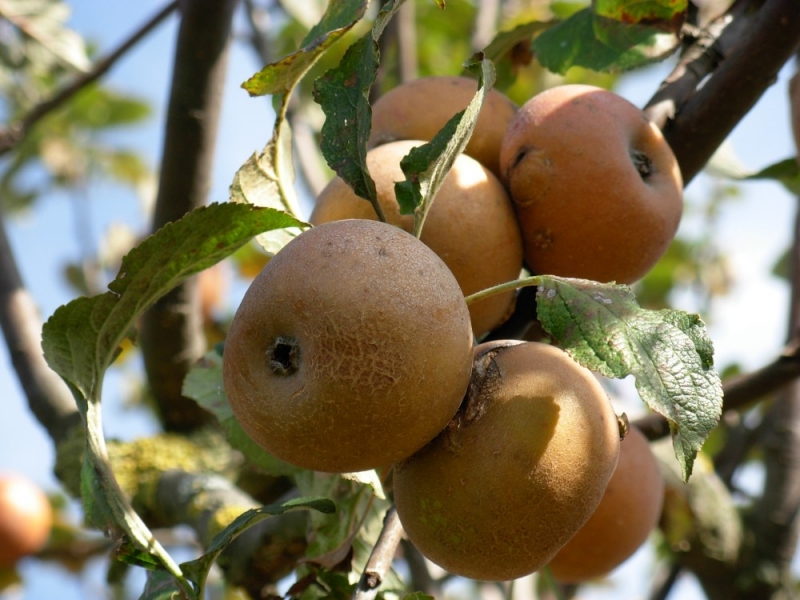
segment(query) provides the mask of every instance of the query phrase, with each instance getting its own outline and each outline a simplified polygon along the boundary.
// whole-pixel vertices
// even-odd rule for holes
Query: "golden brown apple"
[[[297,466],[318,471],[343,472],[370,470],[407,457],[436,436],[457,412],[469,381],[472,361],[472,333],[467,307],[457,282],[445,264],[425,244],[399,228],[376,221],[350,219],[323,224],[303,232],[278,252],[252,282],[234,316],[225,344],[223,358],[224,387],[236,419],[253,440],[280,459]]]
[[[682,214],[682,178],[674,154],[658,128],[633,104],[613,92],[587,85],[562,85],[537,94],[520,108],[505,134],[500,156],[501,172],[515,206],[524,237],[526,263],[534,273],[584,278],[602,282],[633,283],[645,275],[662,256],[675,236]]]
[[[534,342],[501,344],[495,342],[476,347],[476,359],[468,395],[458,414],[445,431],[415,455],[395,466],[393,478],[394,497],[398,515],[411,542],[422,554],[451,573],[479,580],[509,580],[529,574],[544,566],[580,528],[597,508],[617,463],[620,441],[616,416],[607,395],[596,378],[557,347]]]
[[[439,191],[427,216],[420,239],[434,251],[452,271],[464,294],[468,295],[505,282],[517,279],[522,269],[522,238],[510,199],[499,180],[476,160],[462,154],[458,156]],[[399,163],[413,147],[420,145],[422,141],[406,140],[388,143],[370,150],[367,155],[367,165],[375,182],[378,198],[388,222],[411,232],[414,224],[413,215],[400,215],[393,184],[405,178]],[[346,218],[378,219],[370,202],[355,194],[343,180],[337,177],[333,179],[319,195],[309,220],[314,225]],[[515,291],[487,297],[469,306],[474,334],[479,338],[503,322],[514,309]]]
[[[12,567],[19,559],[39,552],[46,544],[50,535],[53,518],[51,505],[46,495],[37,485],[26,477],[16,473],[5,473],[0,476],[0,567]]]
[[[378,98],[372,107],[372,127],[369,143],[371,147],[395,140],[419,140],[430,141],[441,128],[458,112],[464,110],[477,92],[477,82],[472,78],[456,76],[429,76],[410,81],[394,88]],[[492,88],[487,95],[472,135],[465,150],[466,154],[476,159],[498,176],[500,149],[504,133],[517,109],[517,105],[501,92]]]
[[[553,577],[564,583],[578,583],[606,575],[625,561],[646,541],[658,522],[664,497],[664,482],[658,462],[650,448],[648,441],[638,429],[632,426],[621,443],[619,460],[616,469],[596,510],[586,523],[578,532],[556,555],[549,564]]]

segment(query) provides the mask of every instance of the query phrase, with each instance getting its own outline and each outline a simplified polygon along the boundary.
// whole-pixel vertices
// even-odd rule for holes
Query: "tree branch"
[[[679,107],[684,105],[695,92],[701,81],[713,73],[729,52],[730,48],[741,35],[742,31],[749,25],[754,13],[746,10],[753,0],[736,0],[732,6],[697,32],[696,40],[683,53],[679,62],[644,108],[643,110],[650,120],[662,129],[675,117]]]
[[[748,556],[754,580],[753,598],[771,598],[776,591],[792,584],[789,570],[800,530],[799,514],[800,508],[800,383],[796,380],[782,390],[766,419],[771,426],[762,438],[766,476],[764,491],[754,513],[755,526],[752,555]],[[791,257],[791,293],[788,326],[788,338],[800,339],[800,203],[796,209],[794,236]],[[800,118],[800,107],[795,104],[797,100],[790,86],[793,122]],[[800,149],[800,139],[795,138],[796,149]],[[763,577],[764,571],[771,572],[772,577]]]
[[[212,163],[227,60],[227,50],[236,0],[183,0],[181,24],[176,45],[173,76],[166,122],[159,186],[152,226],[154,231],[205,204],[211,180]],[[144,315],[141,326],[141,345],[147,377],[166,430],[183,431],[192,430],[212,421],[211,415],[181,393],[182,382],[191,365],[202,356],[206,348],[196,282],[195,277],[168,293]]]
[[[293,511],[259,522],[241,533],[219,557],[216,563],[225,574],[226,581],[231,585],[245,587],[254,599],[263,597],[264,588],[275,585],[284,577],[290,574],[304,554],[307,545],[306,534],[308,515],[305,511]],[[166,471],[160,476],[151,508],[160,511],[160,518],[172,526],[179,524],[187,525],[194,531],[201,546],[206,548],[217,533],[237,516],[248,509],[260,507],[260,503],[236,487],[227,479],[216,474],[173,471]],[[290,499],[285,497],[277,501]]]
[[[796,51],[800,42],[800,14],[796,0],[767,0],[752,17],[746,28],[740,32],[737,27],[731,30],[730,39],[725,35],[725,44],[731,43],[729,52],[710,77],[683,103],[679,104],[675,118],[665,123],[664,133],[678,160],[685,184],[693,179],[732,130],[755,104],[767,88],[776,81],[778,72]]]
[[[7,237],[2,208],[0,208],[0,324],[8,349],[12,363],[31,410],[57,445],[73,428],[81,426],[81,420],[74,400],[67,387],[57,374],[48,367],[41,346],[41,321],[33,298],[25,288],[11,247]]]

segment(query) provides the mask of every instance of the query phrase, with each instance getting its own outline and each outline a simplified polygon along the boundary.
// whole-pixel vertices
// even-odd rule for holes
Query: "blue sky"
[[[710,330],[720,365],[735,361],[754,369],[775,357],[785,339],[787,299],[786,286],[768,275],[769,270],[791,239],[795,200],[778,185],[766,182],[742,185],[742,198],[728,205],[720,221],[720,242],[729,254],[737,279],[731,295],[715,304],[715,318]],[[42,200],[33,212],[8,223],[9,233],[24,278],[45,319],[60,305],[71,299],[71,292],[60,282],[63,264],[80,256],[74,232],[74,213],[67,198],[56,194]],[[228,71],[210,200],[225,201],[233,174],[251,153],[262,148],[271,133],[272,113],[267,100],[249,97],[238,85],[260,67],[250,49],[234,43]],[[111,139],[137,147],[154,168],[158,165],[161,149],[161,131],[171,75],[172,49],[178,20],[173,16],[117,65],[106,80],[111,87],[148,99],[155,111],[145,127],[115,133]],[[22,471],[47,489],[56,491],[58,484],[51,473],[53,461],[52,443],[30,414],[10,364],[4,344],[0,348],[0,395],[5,411],[0,423],[0,470]],[[790,64],[756,107],[735,130],[730,140],[736,154],[748,167],[759,168],[795,154],[788,124],[787,82],[795,67]],[[69,3],[74,8],[70,26],[98,45],[104,54],[164,5],[164,0],[101,2],[78,0]],[[142,231],[146,226],[139,200],[131,191],[101,184],[90,190],[91,227],[98,239],[112,222],[127,222]],[[62,599],[100,597],[98,590],[99,567],[82,582],[56,568],[44,568],[33,560],[22,565],[29,585],[22,597],[28,599],[49,598],[55,588]],[[112,393],[124,381],[124,375],[112,374],[107,383],[106,420],[109,436],[131,437],[152,431],[151,418],[122,406]],[[668,72],[666,64],[625,78],[617,91],[641,106]],[[687,189],[687,199],[708,192],[707,182],[701,176]],[[634,570],[626,570],[620,577],[633,577]]]

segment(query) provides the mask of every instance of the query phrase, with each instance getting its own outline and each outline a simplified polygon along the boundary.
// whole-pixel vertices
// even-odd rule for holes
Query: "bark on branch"
[[[737,26],[730,31],[732,39],[723,41],[731,46],[726,56],[713,73],[688,99],[677,106],[677,115],[663,127],[665,136],[677,157],[685,183],[691,181],[737,124],[776,80],[779,71],[794,54],[800,44],[800,13],[796,0],[768,0],[750,17],[741,14],[738,18],[747,18],[750,22],[740,32]]]
[[[176,46],[172,84],[168,107],[158,193],[152,227],[154,231],[205,204],[210,186],[212,165],[226,66],[232,18],[237,0],[184,0],[181,5],[181,22]],[[196,280],[192,279],[171,291],[146,313],[142,322],[140,339],[149,386],[156,402],[165,429],[175,431],[191,431],[212,421],[211,416],[181,393],[182,381],[191,366],[206,350]]]
[[[44,358],[41,345],[41,322],[37,308],[31,295],[24,286],[6,232],[2,208],[0,208],[0,324],[8,349],[11,360],[30,409],[56,444],[67,437],[72,429],[81,425],[81,419],[74,400],[66,385],[55,372],[50,369]]]

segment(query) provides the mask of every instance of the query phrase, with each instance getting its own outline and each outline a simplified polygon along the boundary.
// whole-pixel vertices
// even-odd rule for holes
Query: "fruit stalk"
[[[397,549],[404,535],[404,530],[397,514],[395,506],[391,506],[386,513],[382,530],[368,560],[357,587],[352,597],[353,600],[371,600],[376,597],[379,588],[386,574],[390,569]]]

